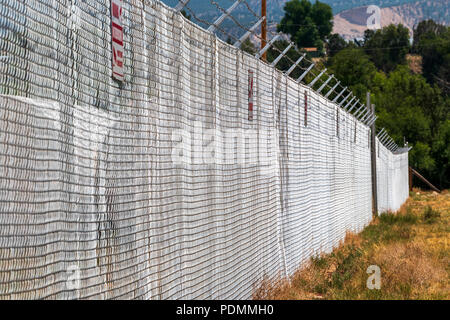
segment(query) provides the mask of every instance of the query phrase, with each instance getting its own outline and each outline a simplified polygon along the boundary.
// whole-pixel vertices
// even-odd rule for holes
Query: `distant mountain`
[[[334,14],[353,8],[374,5],[382,7],[398,6],[407,3],[414,2],[414,0],[321,0],[321,2],[329,4],[332,8]],[[212,2],[212,0],[190,0],[188,6],[196,13],[203,17],[216,15],[217,7]],[[271,21],[279,21],[284,14],[284,4],[289,0],[267,0],[268,12],[271,17]],[[247,2],[253,11],[260,13],[261,4],[261,0],[247,0]],[[225,9],[231,6],[236,0],[214,0],[218,5]],[[161,1],[174,8],[179,1],[179,0],[163,0]],[[247,6],[241,5],[242,9],[243,9]],[[309,0],[313,3],[316,0]],[[237,8],[236,11],[242,11]]]
[[[382,25],[391,21],[404,23],[410,28],[419,21],[430,18],[449,24],[450,23],[449,4],[449,0],[428,0],[424,1],[410,0],[322,0],[322,2],[329,4],[332,8],[335,15],[335,32],[341,33],[347,38],[358,37],[361,33],[361,28],[365,28],[367,19],[367,15],[364,11],[368,5],[376,5],[382,8]],[[188,4],[189,10],[186,10],[189,15],[193,15],[193,21],[205,27],[207,26],[204,22],[212,22],[219,17],[222,13],[217,6],[226,9],[230,7],[236,0],[190,0]],[[232,15],[243,27],[250,28],[257,20],[261,10],[261,0],[246,0],[247,5],[243,2],[234,10]],[[268,0],[268,19],[271,31],[276,31],[276,26],[281,20],[284,15],[284,5],[289,0]],[[243,30],[228,18],[222,25],[223,29],[234,37],[238,37],[243,34]],[[172,7],[176,6],[179,0],[163,0],[161,1]],[[219,33],[217,35],[225,40],[229,36]],[[383,9],[389,7],[389,10]]]
[[[443,24],[450,25],[450,0],[431,1],[427,0],[423,0],[381,9],[381,27],[391,24],[402,24],[409,28],[412,34],[414,28],[421,20],[431,19]],[[367,13],[367,7],[360,7],[341,12],[334,17],[334,25],[333,32],[341,34],[346,39],[362,38],[365,30],[367,29],[367,20],[369,16]]]

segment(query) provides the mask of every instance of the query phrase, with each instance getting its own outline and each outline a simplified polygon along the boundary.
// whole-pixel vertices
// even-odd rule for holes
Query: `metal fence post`
[[[371,128],[371,151],[372,173],[372,182],[373,204],[373,216],[376,217],[378,216],[378,209],[377,186],[377,178],[376,155],[376,121],[373,121]],[[370,92],[367,92],[367,109],[371,109],[372,113],[375,114],[375,105],[370,103]]]

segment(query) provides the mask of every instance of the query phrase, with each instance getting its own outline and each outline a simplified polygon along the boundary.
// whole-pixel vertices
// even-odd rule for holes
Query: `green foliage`
[[[437,91],[427,83],[424,78],[419,75],[412,74],[406,66],[399,66],[397,69],[389,74],[381,85],[383,87],[373,90],[378,93],[374,96],[374,101],[380,114],[380,119],[378,123],[381,126],[386,126],[391,134],[400,138],[402,134],[406,137],[409,142],[424,141],[430,138],[431,134],[430,129],[430,117],[426,116],[433,107],[429,104],[441,102],[432,100],[439,95],[439,91]]]
[[[368,56],[360,49],[353,47],[349,47],[338,52],[334,57],[330,58],[328,64],[331,71],[339,80],[353,91],[355,95],[359,97],[361,101],[365,101],[365,96],[368,88],[373,87],[372,78],[373,80],[377,71],[373,63],[370,61]]]
[[[379,220],[381,224],[388,225],[400,224],[398,225],[406,224],[414,224],[418,222],[418,218],[417,215],[413,214],[411,210],[410,210],[404,214],[383,213],[379,216]]]
[[[445,120],[447,121],[442,122],[438,130],[437,136],[434,140],[432,148],[432,156],[435,160],[438,165],[435,168],[433,175],[440,186],[450,186],[450,119]]]
[[[419,45],[420,41],[427,38],[432,38],[437,35],[441,35],[446,31],[446,27],[443,25],[437,24],[435,21],[431,20],[425,20],[420,22],[414,30],[414,34],[413,39],[414,39],[412,48],[414,53],[419,53],[420,55]]]
[[[422,172],[428,172],[432,171],[435,167],[435,162],[431,155],[431,147],[427,144],[420,141],[412,145],[413,149],[410,151],[409,160],[410,164],[415,168]]]
[[[413,149],[410,151],[409,158],[411,166],[422,172],[436,183],[436,177],[433,173],[438,164],[432,152],[432,146],[434,142],[439,123],[442,119],[444,102],[439,89],[428,84],[422,76],[413,74],[404,66],[399,66],[396,70],[390,73],[380,88],[374,90],[375,94],[373,100],[377,107],[379,117],[378,126],[385,127],[394,139],[400,144],[404,136]],[[440,166],[448,167],[448,163],[439,163]]]
[[[387,73],[395,69],[398,64],[406,64],[406,55],[409,51],[410,47],[409,38],[409,30],[401,24],[397,25],[390,25],[374,32],[370,30],[366,31],[364,42],[364,49],[374,63],[377,68]]]
[[[186,19],[191,20],[192,16],[191,18],[191,14],[190,16],[184,9],[180,11],[182,12],[181,13]]]
[[[289,0],[284,7],[285,15],[277,27],[278,32],[283,32],[290,35],[299,48],[308,47],[317,47],[320,52],[323,48],[323,42],[331,33],[333,26],[333,16],[331,7],[328,5],[317,1],[313,4],[307,0]]]
[[[342,50],[348,47],[349,45],[345,40],[345,39],[338,34],[331,34],[327,39],[327,56],[332,57]]]
[[[325,268],[328,264],[328,263],[327,259],[323,256],[313,256],[311,259],[312,264],[319,268]]]
[[[419,223],[419,217],[409,208],[405,214],[382,213],[377,217],[378,223],[372,224],[365,228],[361,235],[366,240],[375,243],[388,243],[396,241],[400,241],[409,240],[414,234],[410,227]]]
[[[242,50],[252,55],[255,55],[257,51],[256,47],[255,46],[248,37],[244,42],[243,41],[240,47],[241,49]]]
[[[292,66],[293,62],[297,61],[301,55],[295,48],[291,48],[284,57],[280,60],[276,66],[278,70],[284,71],[288,70]],[[273,45],[267,52],[267,59],[269,63],[272,63],[280,54],[282,52],[286,49],[289,44],[289,42],[285,40],[277,40]],[[296,68],[290,75],[294,78],[298,78],[301,74],[300,68]]]
[[[351,245],[348,251],[344,253],[340,251],[335,255],[338,263],[336,270],[332,274],[331,286],[339,289],[343,289],[345,283],[349,281],[354,275],[357,271],[361,262],[362,253],[361,249],[355,246]]]
[[[450,27],[446,27],[438,24],[431,20],[427,20],[420,23],[414,31],[414,51],[421,55],[423,60],[423,73],[428,82],[432,84],[436,83],[446,95],[450,95]]]
[[[413,153],[415,160],[418,161],[422,154],[432,158],[436,164],[429,174],[432,176],[432,182],[437,184],[442,188],[450,187],[450,84],[448,79],[450,79],[450,27],[440,25],[431,20],[427,20],[420,23],[414,31],[414,43],[413,47],[414,51],[422,56],[423,68],[423,74],[428,83],[435,85],[436,92],[438,91],[437,86],[441,91],[442,95],[429,96],[427,112],[429,113],[433,139],[427,143],[426,151],[424,146],[420,146],[419,150]],[[428,158],[421,162],[429,163]]]
[[[365,42],[362,48],[350,45],[342,49],[328,59],[328,67],[344,85],[349,87],[361,101],[365,100],[366,91],[370,91],[372,95],[372,101],[376,106],[376,110],[378,117],[377,126],[386,128],[393,139],[401,146],[405,137],[412,149],[409,154],[409,163],[422,173],[434,184],[443,189],[450,187],[450,99],[438,82],[431,82],[429,78],[417,74],[413,74],[404,63],[405,46],[400,46],[400,52],[395,46],[406,42],[407,32],[403,27],[389,26],[381,30],[375,31],[369,30],[365,31]],[[440,40],[432,45],[424,45],[425,41],[446,35],[448,28],[428,22],[418,26],[415,45],[421,53],[428,53],[428,58],[424,57],[424,70],[428,68],[425,63],[426,59],[435,59],[435,65],[441,66],[433,71],[447,77],[446,64],[442,62],[450,52],[450,47],[444,45]],[[383,50],[387,47],[394,50]]]
[[[323,40],[329,36],[333,28],[333,15],[331,7],[329,5],[316,0],[312,8],[311,16],[312,20],[317,27],[320,39]]]

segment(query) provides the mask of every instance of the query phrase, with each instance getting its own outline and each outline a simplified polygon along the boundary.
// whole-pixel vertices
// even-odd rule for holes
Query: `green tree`
[[[432,147],[433,157],[436,161],[436,165],[434,174],[437,178],[438,184],[442,189],[450,186],[450,119],[448,119],[441,123],[438,134]]]
[[[181,13],[186,19],[191,20],[192,16],[188,14],[185,10],[181,10]]]
[[[249,38],[248,38],[243,42],[242,43],[240,47],[241,49],[242,50],[252,55],[255,55],[257,51],[257,50],[255,46]]]
[[[328,57],[332,57],[342,50],[349,46],[349,45],[345,40],[343,37],[338,34],[331,34],[327,39],[327,44],[326,48]]]
[[[437,146],[436,141],[441,141],[447,137],[446,128],[442,128],[442,121],[449,117],[446,109],[446,104],[438,88],[427,83],[423,76],[414,74],[405,66],[398,66],[385,80],[380,89],[374,96],[374,103],[376,104],[379,117],[378,126],[385,127],[394,139],[401,144],[404,136],[413,148],[410,153],[410,161],[411,165],[426,175],[434,183],[439,184],[439,178],[436,170],[445,165],[435,154],[444,148],[442,144]],[[444,137],[437,139],[440,133]]]
[[[418,27],[415,43],[419,52],[423,55],[424,65],[424,76],[412,73],[404,62],[404,57],[409,47],[406,28],[391,26],[378,31],[366,30],[361,49],[351,44],[328,59],[328,66],[344,86],[348,86],[363,102],[368,89],[371,93],[378,117],[377,126],[386,128],[391,137],[401,146],[405,137],[412,149],[409,154],[409,161],[411,165],[422,173],[434,184],[442,189],[450,187],[450,98],[447,93],[443,94],[443,86],[450,87],[448,70],[450,66],[449,60],[450,49],[447,37],[448,28],[435,27],[431,22]],[[437,80],[431,81],[437,77],[443,80],[442,84]]]
[[[430,84],[436,83],[447,96],[450,94],[450,27],[440,26],[434,23],[434,21],[426,21],[419,24],[415,31],[414,49],[422,56],[423,68],[423,74]]]
[[[292,47],[282,59],[277,63],[276,68],[282,71],[287,71],[292,65],[296,61],[297,61],[300,56],[301,55],[299,51]],[[279,40],[274,42],[273,46],[267,51],[267,62],[271,63],[286,49],[289,44],[289,42],[285,40]],[[300,69],[296,68],[290,75],[292,77],[297,79],[300,75]]]
[[[329,5],[316,0],[316,1],[312,7],[312,11],[311,14],[312,20],[317,27],[319,34],[320,39],[323,41],[331,34],[333,27],[333,16],[332,9]]]
[[[339,79],[344,86],[348,86],[361,101],[365,101],[366,94],[367,90],[372,90],[375,85],[373,81],[377,72],[375,65],[370,60],[368,56],[359,48],[352,47],[341,50],[333,57],[329,59],[328,63],[331,74],[332,73]]]
[[[277,27],[278,32],[283,32],[290,35],[292,40],[296,43],[298,47],[317,47],[321,51],[323,47],[323,42],[331,33],[333,26],[333,16],[331,7],[328,5],[317,1],[313,4],[307,0],[289,0],[284,7],[285,15]]]
[[[406,54],[410,51],[409,33],[409,29],[400,24],[396,26],[392,24],[374,32],[369,30],[365,32],[364,49],[374,63],[377,68],[387,73],[395,69],[398,64],[406,64]]]
[[[425,20],[420,22],[414,30],[413,40],[413,48],[412,48],[414,53],[419,53],[418,48],[418,46],[420,42],[420,40],[429,37],[439,36],[441,35],[445,32],[447,28],[443,25],[437,24],[434,20],[430,19],[429,20]]]
[[[431,147],[427,144],[420,141],[416,141],[418,142],[409,145],[413,147],[409,154],[409,162],[411,166],[418,170],[422,172],[427,176],[430,177],[430,173],[435,169],[435,162],[431,154]]]

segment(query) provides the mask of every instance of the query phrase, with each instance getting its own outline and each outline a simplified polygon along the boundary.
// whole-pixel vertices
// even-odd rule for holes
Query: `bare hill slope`
[[[421,21],[427,19],[432,19],[438,22],[449,25],[450,23],[450,0],[428,1],[418,1],[397,6],[385,8],[381,8],[381,27],[391,24],[402,24],[408,27],[412,31],[415,25]],[[364,32],[367,28],[367,21],[370,15],[366,13],[368,7],[360,7],[341,12],[334,17],[334,27],[333,32],[341,34],[345,39],[361,38]]]

